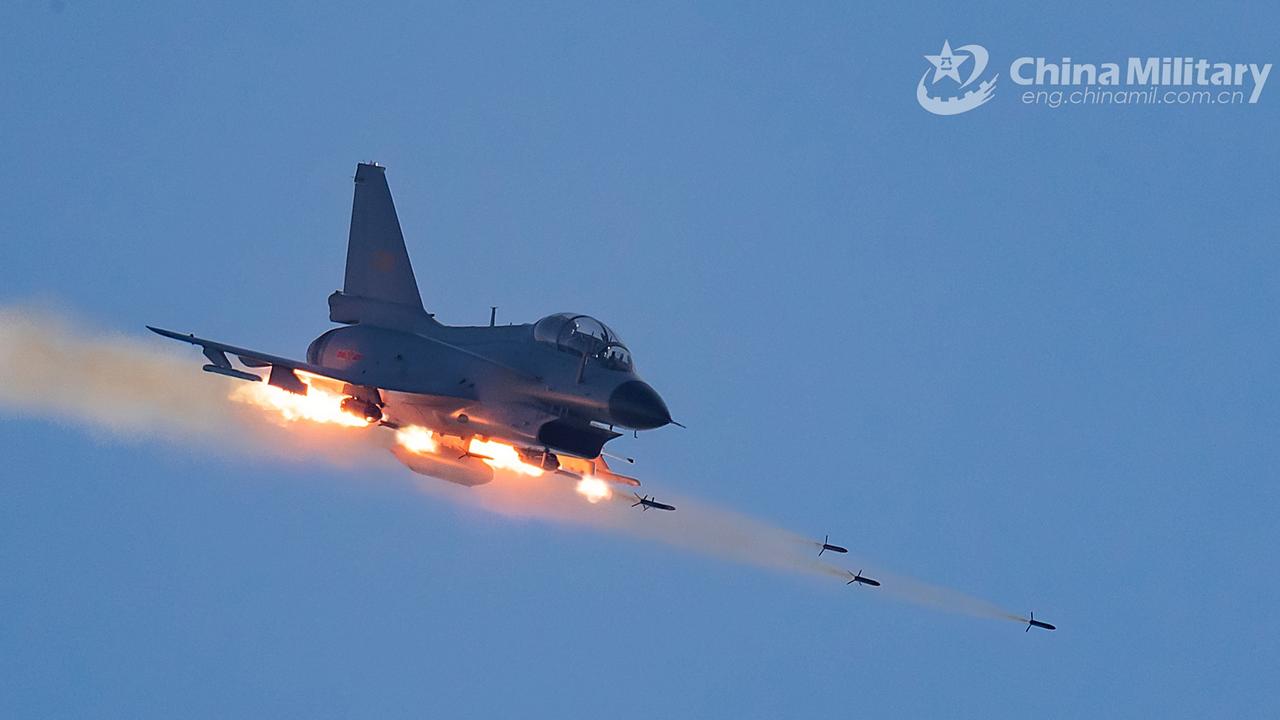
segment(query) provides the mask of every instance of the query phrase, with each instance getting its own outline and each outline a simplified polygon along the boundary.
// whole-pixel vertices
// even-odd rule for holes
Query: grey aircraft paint
[[[330,320],[344,325],[327,331],[311,343],[303,362],[152,327],[159,334],[199,346],[210,361],[205,370],[243,380],[261,380],[259,375],[234,368],[228,354],[251,368],[269,368],[267,382],[294,393],[307,389],[293,372],[300,370],[341,381],[349,398],[343,406],[387,426],[419,425],[441,435],[467,439],[475,435],[505,441],[550,464],[557,454],[599,460],[604,444],[620,434],[614,428],[649,430],[674,422],[662,397],[636,374],[628,349],[610,328],[589,316],[570,313],[553,314],[532,324],[501,326],[446,326],[424,310],[383,166],[358,164],[343,289],[329,296]],[[443,475],[463,484],[478,484],[488,478],[470,457],[451,464],[467,467]],[[441,476],[434,459],[397,453],[397,457],[419,472]]]

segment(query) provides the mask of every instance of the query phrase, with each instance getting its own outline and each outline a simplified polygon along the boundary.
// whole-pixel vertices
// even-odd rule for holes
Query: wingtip
[[[162,336],[174,339],[186,340],[191,337],[195,337],[192,335],[185,335],[169,330],[153,326],[147,325],[145,327],[152,332]]]

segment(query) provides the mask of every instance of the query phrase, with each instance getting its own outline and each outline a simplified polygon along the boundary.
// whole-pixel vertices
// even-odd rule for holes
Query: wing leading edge
[[[262,376],[234,369],[226,354],[236,355],[247,367],[271,367],[270,383],[299,392],[301,383],[291,371],[300,370],[355,385],[364,385],[361,380],[334,369],[268,354],[252,350],[151,326],[146,326],[149,330],[162,336],[199,346],[211,363],[203,367],[206,371],[249,381],[261,381]]]

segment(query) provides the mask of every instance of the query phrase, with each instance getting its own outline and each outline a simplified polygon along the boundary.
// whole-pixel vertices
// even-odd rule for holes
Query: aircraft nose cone
[[[619,385],[611,394],[608,403],[609,413],[615,424],[634,429],[651,429],[663,426],[671,422],[671,417],[667,407],[659,394],[647,383],[637,380],[630,380]]]

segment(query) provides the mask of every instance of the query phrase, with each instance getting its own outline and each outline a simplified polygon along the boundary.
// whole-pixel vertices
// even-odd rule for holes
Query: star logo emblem
[[[934,67],[932,83],[936,84],[942,77],[949,77],[957,83],[962,82],[957,69],[970,57],[965,55],[955,55],[949,44],[949,40],[944,40],[944,45],[938,55],[928,55],[924,56]]]
[[[981,78],[988,65],[991,56],[985,47],[976,43],[961,44],[953,50],[947,39],[938,54],[922,56],[930,63],[930,67],[924,70],[918,82],[916,93],[919,104],[927,111],[936,115],[954,115],[967,112],[986,103],[993,95],[999,74],[995,74],[987,78]],[[930,93],[930,87],[937,84],[944,77],[950,78],[954,84],[945,86],[935,95]],[[961,69],[966,71],[967,78],[961,78]]]

